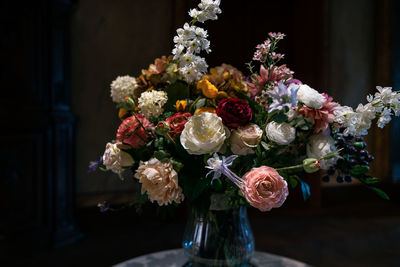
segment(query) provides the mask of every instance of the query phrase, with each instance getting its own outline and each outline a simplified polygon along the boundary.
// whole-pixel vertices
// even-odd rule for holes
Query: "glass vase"
[[[206,213],[202,213],[195,209],[191,209],[191,214],[186,226],[183,239],[183,247],[184,253],[190,261],[183,266],[201,267],[204,266],[226,266],[239,267],[250,266],[250,259],[254,251],[254,239],[247,215],[246,207],[233,208],[221,210],[215,210],[209,209]]]

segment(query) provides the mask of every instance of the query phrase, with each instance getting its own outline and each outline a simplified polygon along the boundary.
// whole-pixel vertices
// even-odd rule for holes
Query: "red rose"
[[[230,128],[238,128],[236,127],[247,125],[252,118],[252,114],[250,106],[247,102],[241,99],[237,98],[230,98],[221,100],[216,110],[217,115],[222,118],[223,123]]]
[[[183,112],[179,112],[167,118],[166,121],[169,125],[170,127],[170,131],[169,133],[174,137],[177,135],[181,134],[184,128],[184,126],[191,116],[191,114],[190,112],[186,112],[182,113]]]
[[[134,148],[138,148],[143,147],[146,143],[147,138],[148,139],[149,135],[148,131],[154,132],[154,125],[142,114],[139,113],[135,115],[127,118],[121,123],[118,129],[116,139],[121,142],[128,144]]]

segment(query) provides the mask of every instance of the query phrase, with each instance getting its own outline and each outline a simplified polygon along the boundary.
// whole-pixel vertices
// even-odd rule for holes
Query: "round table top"
[[[182,267],[187,261],[186,255],[185,257],[182,249],[175,249],[173,250],[169,250],[148,254],[135,258],[129,260],[118,264],[113,267]],[[273,267],[309,267],[310,265],[288,258],[281,256],[263,252],[256,251],[252,257],[251,264],[258,267],[266,266]]]

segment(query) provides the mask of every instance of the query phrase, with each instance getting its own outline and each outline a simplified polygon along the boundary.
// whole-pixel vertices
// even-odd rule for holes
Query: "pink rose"
[[[282,206],[288,195],[288,189],[286,181],[282,178],[276,170],[270,167],[264,166],[260,166],[262,167],[254,168],[248,172],[242,177],[243,181],[241,188],[244,196],[250,205],[262,211],[269,211],[273,208],[277,208]]]
[[[118,129],[116,139],[119,141],[129,145],[134,148],[138,148],[143,147],[146,143],[149,136],[149,132],[154,132],[154,125],[142,114],[138,113],[138,114],[127,118],[122,122]]]

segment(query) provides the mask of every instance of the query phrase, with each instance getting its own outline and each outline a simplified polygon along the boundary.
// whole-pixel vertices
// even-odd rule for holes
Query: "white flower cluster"
[[[134,92],[138,85],[137,84],[136,79],[127,75],[125,76],[118,76],[111,84],[111,95],[113,102],[118,103],[122,102],[125,97],[129,96],[133,96]]]
[[[359,136],[368,134],[368,130],[371,126],[372,120],[377,117],[379,118],[377,122],[378,127],[382,128],[391,121],[391,116],[393,115],[400,116],[400,93],[392,91],[392,88],[388,87],[383,88],[377,85],[378,92],[373,96],[371,95],[367,96],[368,103],[365,105],[359,104],[355,111],[350,107],[344,106],[335,110],[334,113],[336,117],[334,121],[338,123],[343,127],[345,127],[344,134],[345,135]]]
[[[201,79],[202,75],[206,73],[208,66],[204,58],[203,58],[195,54],[199,53],[203,50],[209,53],[210,51],[210,43],[207,39],[208,36],[207,31],[199,27],[193,26],[189,26],[189,24],[185,23],[183,28],[179,28],[177,31],[177,35],[174,38],[175,47],[172,52],[174,56],[174,60],[179,60],[179,72],[184,78],[186,82],[191,83]]]
[[[167,101],[168,100],[167,93],[163,91],[159,91],[153,90],[151,91],[142,93],[138,100],[138,106],[143,114],[148,118],[152,116],[156,117],[161,115],[164,111],[163,108],[162,108]]]
[[[172,52],[174,56],[174,60],[178,60],[179,64],[179,72],[184,78],[186,82],[191,83],[200,80],[201,78],[207,71],[208,66],[204,58],[197,55],[202,51],[211,52],[210,45],[210,41],[207,39],[208,35],[207,31],[202,28],[185,23],[183,27],[177,30],[177,34],[174,38],[175,47]],[[195,21],[203,22],[210,19],[215,21],[218,17],[216,15],[221,13],[221,9],[219,8],[220,0],[202,0],[198,6],[200,10],[194,9],[189,11],[190,16],[194,18]]]
[[[330,135],[326,135],[322,133],[319,133],[314,135],[310,137],[309,142],[306,149],[307,151],[307,157],[312,158],[318,159],[329,153],[337,151],[334,140]],[[337,159],[337,157],[333,157],[333,158],[321,160],[320,165],[321,163],[321,169],[326,170],[327,170],[336,163]]]
[[[382,128],[391,121],[391,115],[400,116],[400,94],[397,92],[393,92],[391,87],[383,87],[377,86],[378,93],[377,91],[374,96],[370,95],[367,97],[368,102],[372,104],[375,108],[377,113],[379,113],[379,118],[377,123],[378,127]]]
[[[198,5],[199,9],[200,10],[194,9],[189,10],[189,15],[196,20],[202,23],[203,23],[208,20],[216,20],[218,19],[217,14],[221,14],[222,11],[219,7],[221,1],[219,0],[202,0],[200,4]]]

